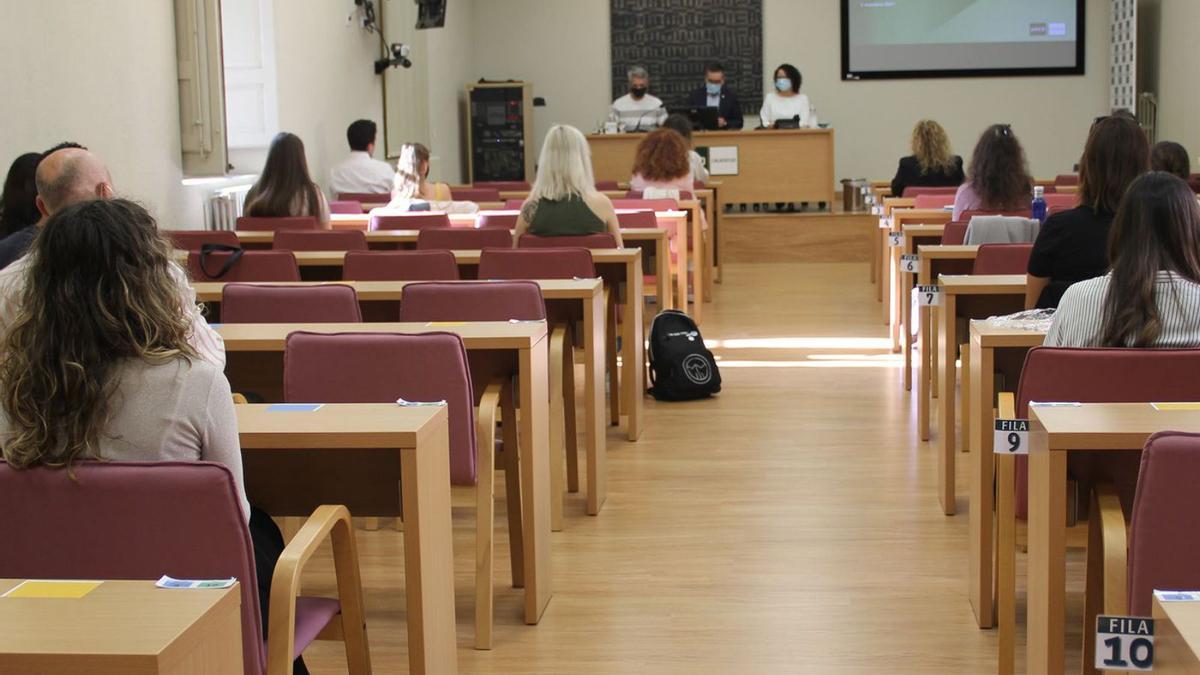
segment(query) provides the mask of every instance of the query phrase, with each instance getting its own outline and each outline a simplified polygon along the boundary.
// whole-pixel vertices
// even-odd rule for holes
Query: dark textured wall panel
[[[703,84],[704,63],[714,60],[724,63],[728,83],[737,93],[747,114],[759,110],[763,96],[762,37],[762,0],[611,0],[611,52],[613,93],[615,98],[627,92],[627,69],[632,65],[643,65],[650,71],[652,92],[670,107],[682,106],[688,93]]]

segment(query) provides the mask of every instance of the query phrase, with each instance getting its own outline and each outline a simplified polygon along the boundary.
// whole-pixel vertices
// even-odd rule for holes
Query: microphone
[[[656,114],[662,110],[662,106],[657,107],[657,108],[645,111],[640,115],[635,126],[633,131],[636,132],[641,130],[641,125],[644,120],[646,115],[652,113]]]

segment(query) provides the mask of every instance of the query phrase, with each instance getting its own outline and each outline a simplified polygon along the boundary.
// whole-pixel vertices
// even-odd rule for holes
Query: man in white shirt
[[[660,99],[648,93],[649,79],[647,71],[642,66],[633,66],[628,70],[629,93],[615,100],[612,105],[611,114],[625,131],[646,131],[658,128],[667,119],[667,112]]]
[[[361,119],[352,123],[347,130],[347,137],[351,152],[349,157],[331,168],[330,185],[332,196],[336,200],[338,193],[347,193],[391,195],[395,173],[394,167],[386,162],[374,159],[372,156],[375,144],[377,128],[373,121]]]
[[[109,170],[98,157],[76,144],[64,144],[48,151],[38,165],[35,176],[37,190],[36,205],[42,215],[41,224],[59,211],[74,204],[94,199],[110,199],[115,195]],[[176,279],[180,295],[180,306],[191,322],[189,341],[201,359],[221,369],[225,366],[225,351],[222,337],[208,324],[197,302],[194,290],[188,281],[186,272],[177,265],[172,265],[171,273]],[[0,271],[0,340],[12,324],[20,308],[31,260],[29,255],[25,255]]]

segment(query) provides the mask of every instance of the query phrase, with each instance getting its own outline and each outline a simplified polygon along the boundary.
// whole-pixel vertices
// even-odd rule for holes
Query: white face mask
[[[792,84],[790,78],[778,78],[775,83],[777,90],[784,92],[788,92],[792,90]]]

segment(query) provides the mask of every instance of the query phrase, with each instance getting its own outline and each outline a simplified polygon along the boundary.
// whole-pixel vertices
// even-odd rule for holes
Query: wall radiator
[[[1153,144],[1157,142],[1157,114],[1158,106],[1156,96],[1150,92],[1144,92],[1139,97],[1137,115],[1138,122],[1146,132],[1148,136],[1150,143]]]
[[[246,195],[252,185],[246,184],[217,189],[210,193],[205,203],[205,228],[211,230],[234,230],[237,218],[243,215],[243,207]]]

